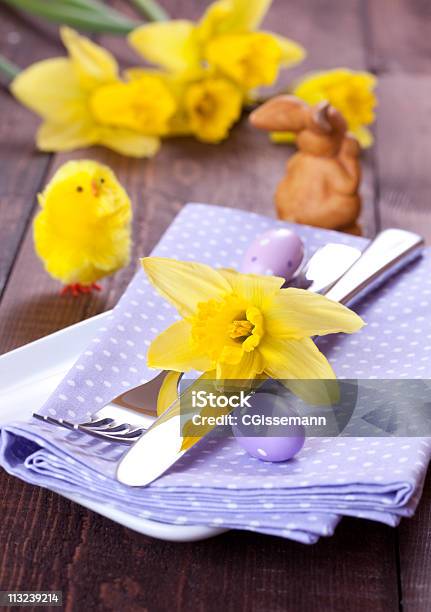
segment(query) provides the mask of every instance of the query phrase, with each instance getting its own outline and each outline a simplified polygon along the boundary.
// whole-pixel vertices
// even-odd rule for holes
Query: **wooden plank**
[[[429,31],[431,16],[431,4],[425,0],[365,0],[370,25],[369,32],[369,46],[368,50],[372,67],[378,72],[384,72],[429,73],[429,68],[431,52],[431,39],[429,35]]]
[[[417,231],[425,236],[428,242],[431,240],[431,224],[429,216],[429,197],[431,186],[431,176],[429,170],[429,161],[431,153],[431,127],[429,119],[431,115],[431,83],[428,75],[422,74],[385,73],[379,76],[379,106],[377,116],[377,129],[376,150],[380,189],[380,214],[383,227],[395,226]]]
[[[0,89],[0,105],[1,109],[0,132],[0,243],[2,247],[0,262],[0,298],[4,288],[12,265],[27,225],[29,216],[35,203],[35,196],[44,178],[49,162],[49,156],[35,152],[33,141],[28,135],[34,133],[37,123],[36,118],[13,99],[4,84]],[[54,53],[59,47],[58,43],[54,44],[47,38],[41,38],[30,25],[22,24],[15,13],[4,7],[0,24],[0,53],[23,68],[33,61]]]
[[[376,159],[380,192],[380,212],[381,222],[384,227],[401,227],[422,233],[429,242],[431,238],[431,224],[428,219],[428,201],[431,182],[428,165],[431,150],[429,117],[431,112],[429,72],[429,60],[431,49],[431,41],[427,33],[431,6],[419,0],[381,0],[377,2],[367,2],[368,32],[368,60],[378,73],[379,79],[378,95]]]
[[[399,547],[402,591],[403,595],[402,604],[405,612],[428,612],[431,608],[431,582],[430,578],[431,572],[431,541],[430,536],[431,514],[431,472],[429,472],[424,485],[423,495],[415,516],[411,519],[403,521],[399,529]]]
[[[1,545],[0,568],[0,577],[3,590],[62,590],[67,592],[68,583],[67,564],[79,548],[81,535],[81,526],[84,519],[82,510],[79,505],[71,504],[63,498],[42,488],[32,487],[7,475],[3,470],[0,474],[0,485],[2,493],[2,519],[0,523],[0,541]]]
[[[380,555],[381,548],[389,549],[392,538],[391,528],[352,519],[345,520],[334,537],[309,547],[280,539],[244,532],[230,532],[214,539],[196,543],[175,544],[151,539],[127,529],[43,489],[32,487],[1,474],[0,481],[4,494],[3,519],[0,525],[0,541],[2,545],[0,572],[3,590],[42,589],[63,590],[66,610],[88,609],[119,610],[185,610],[196,609],[208,612],[243,610],[248,612],[297,610],[314,611],[317,607],[334,612],[371,608],[377,612],[397,610],[396,593],[388,593],[387,584],[389,559]],[[341,587],[346,580],[350,580],[350,590]]]
[[[380,216],[383,227],[394,226],[412,230],[424,235],[430,245],[431,238],[431,222],[428,203],[431,184],[429,168],[431,130],[429,120],[431,113],[431,85],[429,81],[429,61],[431,50],[429,31],[430,5],[419,0],[381,0],[377,2],[367,1],[369,24],[369,61],[379,73],[376,157],[381,198],[380,203]],[[403,609],[412,612],[424,612],[431,608],[431,589],[430,585],[431,565],[429,536],[431,515],[430,477],[428,476],[424,489],[423,498],[413,519],[403,521],[398,531],[398,558]]]
[[[391,540],[390,529],[347,519],[338,534],[311,547],[252,533],[232,532],[207,541],[181,545],[151,540],[111,523],[94,518],[90,521],[81,545],[79,558],[68,567],[73,591],[74,606],[88,609],[185,610],[195,609],[208,612],[241,610],[245,612],[298,610],[306,612],[320,609],[335,612],[369,609],[384,612],[395,611],[397,607],[396,598],[387,595],[385,566],[388,560],[379,556],[380,547]],[[341,586],[347,577],[352,580],[349,592]],[[367,538],[363,537],[363,528],[367,526]],[[114,548],[111,542],[119,542]],[[373,552],[370,560],[370,548]]]

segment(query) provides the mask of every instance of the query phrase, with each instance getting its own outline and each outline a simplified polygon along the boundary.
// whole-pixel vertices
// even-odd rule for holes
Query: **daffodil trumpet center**
[[[250,321],[246,320],[234,320],[229,327],[229,336],[233,339],[242,341],[252,334],[254,326]]]
[[[211,117],[217,108],[217,103],[215,99],[209,94],[205,94],[200,101],[196,104],[196,113],[202,117],[207,118]]]
[[[263,315],[257,307],[247,305],[238,297],[233,294],[226,297],[223,301],[211,300],[198,304],[197,313],[190,320],[192,328],[192,341],[196,349],[214,360],[229,363],[237,363],[245,352],[251,352],[258,346],[264,334]]]

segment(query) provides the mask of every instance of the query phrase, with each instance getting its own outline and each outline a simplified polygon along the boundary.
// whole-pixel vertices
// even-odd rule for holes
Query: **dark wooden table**
[[[174,544],[146,538],[45,490],[26,485],[2,472],[0,476],[0,589],[63,589],[66,610],[281,610],[405,610],[416,612],[431,610],[430,478],[416,516],[394,529],[375,523],[345,518],[334,536],[310,547],[279,539],[243,532],[231,532],[209,541],[191,544]],[[58,296],[58,286],[44,272],[34,253],[30,225],[36,205],[36,195],[57,166],[69,158],[90,155],[111,164],[134,199],[135,256],[148,253],[170,221],[186,201],[218,203],[274,215],[271,196],[275,183],[282,174],[288,148],[270,146],[264,134],[252,131],[245,120],[221,146],[207,146],[187,139],[164,143],[162,152],[150,162],[125,159],[104,150],[52,156],[35,152],[32,136],[38,121],[1,89],[0,102],[0,352],[7,351],[112,307],[133,275],[135,264],[104,282],[104,293],[76,298]],[[397,226],[416,230],[431,238],[429,194],[431,186],[431,4],[423,0],[276,0],[264,25],[300,41],[309,51],[306,63],[292,73],[343,66],[374,71],[379,78],[375,147],[365,154],[363,224],[369,237],[382,227]],[[23,67],[37,59],[63,54],[55,29],[1,7],[0,12],[0,51]],[[164,0],[173,16],[196,17],[207,3],[196,0]],[[133,60],[123,41],[105,36],[102,41],[130,65]]]

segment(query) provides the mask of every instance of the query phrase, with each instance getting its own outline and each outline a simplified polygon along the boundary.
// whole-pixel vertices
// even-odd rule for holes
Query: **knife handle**
[[[340,279],[333,284],[325,294],[331,300],[350,306],[361,299],[383,283],[409,263],[421,255],[424,247],[424,238],[414,233],[399,229],[387,229],[378,234],[365,250],[359,258],[345,273]]]

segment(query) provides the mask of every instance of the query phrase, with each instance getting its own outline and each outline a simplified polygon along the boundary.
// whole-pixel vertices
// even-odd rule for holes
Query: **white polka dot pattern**
[[[431,451],[430,441],[422,438],[309,438],[298,456],[287,463],[271,464],[251,458],[231,439],[207,438],[189,452],[165,475],[147,488],[131,489],[114,481],[115,467],[125,448],[89,438],[82,434],[34,422],[10,425],[2,430],[3,446],[1,461],[7,470],[30,482],[68,492],[79,492],[145,518],[181,525],[191,523],[253,530],[312,543],[320,536],[332,534],[341,515],[350,515],[382,521],[395,526],[402,516],[410,516],[417,505]],[[389,379],[431,378],[431,321],[429,315],[431,295],[431,253],[427,251],[425,257],[360,304],[359,310],[368,325],[354,337],[339,335],[320,339],[319,344],[341,378]],[[176,319],[175,311],[153,291],[143,273],[139,271],[105,325],[46,404],[45,413],[78,421],[92,413],[117,395],[153,377],[156,373],[145,366],[147,346],[157,334]],[[185,207],[155,249],[153,254],[203,262],[218,266],[237,267],[248,244],[261,232],[283,224],[251,213],[198,204]],[[365,240],[337,233],[300,226],[294,228],[305,241],[308,255],[328,241],[364,246]]]

